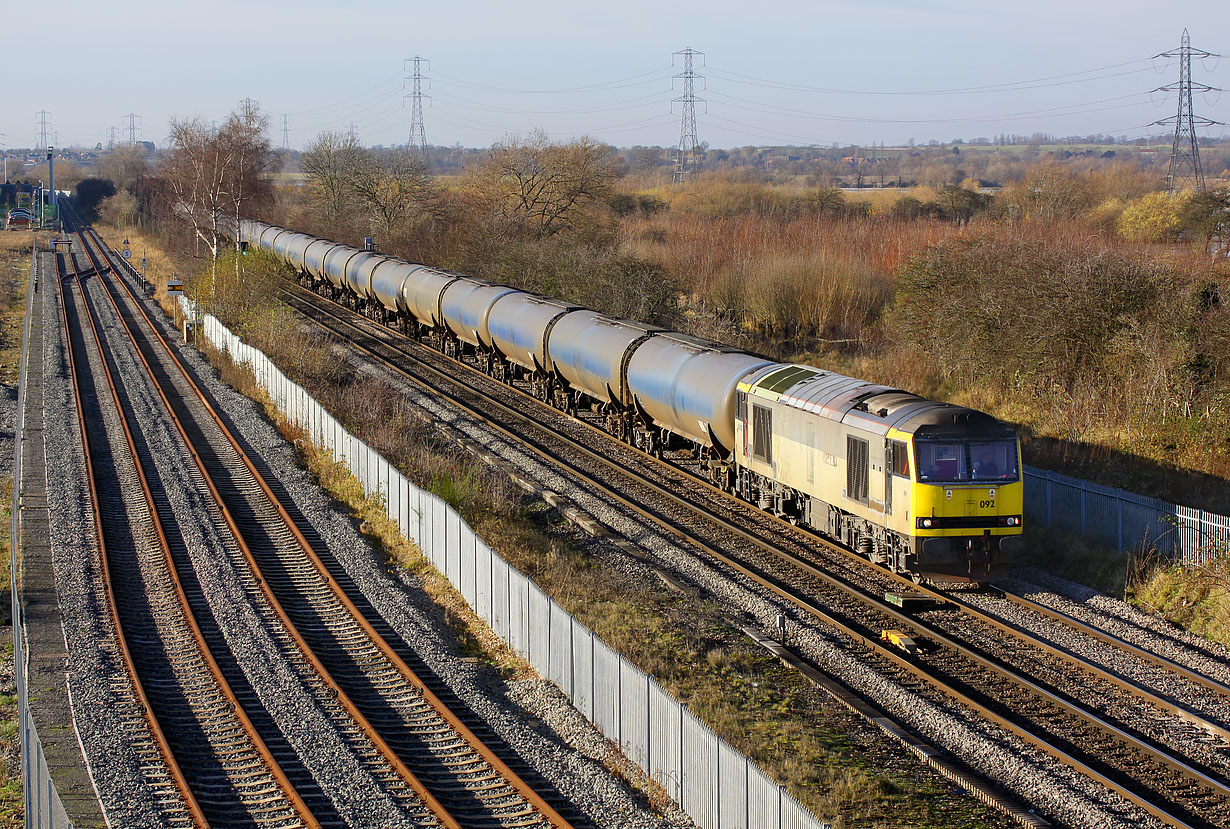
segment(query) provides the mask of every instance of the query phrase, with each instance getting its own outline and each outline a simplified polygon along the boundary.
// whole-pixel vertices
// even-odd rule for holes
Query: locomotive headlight
[[[928,518],[924,518],[921,523],[922,523],[923,528],[931,528],[933,524],[932,520]]]

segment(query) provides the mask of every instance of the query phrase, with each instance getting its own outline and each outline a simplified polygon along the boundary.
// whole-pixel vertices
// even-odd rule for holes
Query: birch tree
[[[196,119],[171,122],[171,148],[161,161],[161,176],[167,188],[173,214],[191,227],[193,234],[208,246],[211,258],[211,273],[216,279],[216,263],[219,256],[225,222],[239,222],[246,204],[268,198],[272,188],[267,176],[278,159],[264,136],[263,119],[249,114],[243,116],[232,114],[219,129]]]

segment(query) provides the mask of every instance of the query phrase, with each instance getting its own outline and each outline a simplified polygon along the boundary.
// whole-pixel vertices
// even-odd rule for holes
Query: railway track
[[[178,359],[125,279],[116,279],[112,255],[87,228],[79,236],[90,266],[81,270],[100,298],[88,301],[83,287],[71,302],[66,326],[76,340],[97,314],[93,301],[108,303],[138,359],[190,457],[194,476],[214,500],[213,508],[251,574],[248,582],[269,613],[268,626],[279,631],[345,719],[350,743],[366,749],[363,760],[400,804],[412,824],[458,827],[570,826],[570,822],[523,778],[512,765],[486,742],[499,739],[466,722],[475,720],[415,658],[412,650],[374,611],[340,565],[330,558],[312,529],[261,471],[262,463],[245,449]],[[198,813],[182,825],[257,824],[270,814],[271,825],[314,825],[339,822],[322,793],[328,784],[307,779],[295,782],[312,793],[305,803],[271,755],[244,767],[264,766],[278,783],[241,808],[235,795],[245,787],[257,791],[257,785],[237,780],[219,791],[217,774],[186,770],[178,793],[186,803],[201,802]],[[222,669],[210,672],[212,685],[187,680],[173,685],[146,678],[138,659],[136,684],[166,685],[167,704],[217,697],[234,718],[266,721],[254,696],[227,695]],[[176,724],[162,754],[166,765],[194,769],[190,748],[208,731],[209,716],[203,713],[193,729]],[[185,595],[172,579],[184,563],[163,550],[163,574],[156,580],[167,592]],[[109,502],[100,522],[132,527],[121,505],[134,503],[131,494]],[[240,741],[236,725],[219,730],[217,740],[259,746],[261,739],[254,729]],[[138,435],[128,461],[138,469],[151,468],[152,459],[141,455]],[[140,604],[141,586],[112,592]],[[196,632],[197,653],[208,654],[209,633]],[[152,486],[147,515],[157,516],[160,496]],[[126,394],[119,383],[115,396],[121,401]],[[216,767],[221,749],[210,752]],[[161,603],[153,613],[166,614]],[[160,719],[150,725],[156,734]]]
[[[1224,719],[1195,710],[1019,630],[945,593],[929,591],[943,606],[926,620],[901,613],[878,599],[887,588],[917,587],[811,535],[729,498],[712,487],[543,406],[526,406],[525,395],[468,366],[459,373],[457,364],[297,285],[284,291],[287,303],[342,339],[534,451],[593,492],[609,491],[622,507],[650,520],[660,531],[688,541],[714,563],[786,601],[824,627],[836,629],[881,671],[941,702],[951,698],[1165,824],[1175,826],[1230,826],[1230,789],[1226,785],[1225,754],[1230,742]],[[881,627],[905,628],[929,643],[925,652],[908,657],[877,641]],[[1216,683],[1191,680],[1217,696]]]
[[[151,461],[137,430],[131,428],[132,412],[110,362],[82,279],[96,269],[79,268],[72,253],[70,266],[60,268],[61,315],[69,338],[69,355],[95,518],[94,530],[108,584],[109,607],[121,656],[160,764],[167,774],[154,773],[150,784],[165,790],[166,814],[170,825],[215,826],[318,826],[243,712],[205,642],[186,595],[175,576],[176,529],[163,499],[157,498],[145,473]],[[144,742],[134,722],[130,734]]]

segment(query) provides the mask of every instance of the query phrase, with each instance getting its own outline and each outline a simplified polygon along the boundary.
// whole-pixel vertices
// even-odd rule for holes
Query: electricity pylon
[[[1216,125],[1222,123],[1194,115],[1192,100],[1193,89],[1203,92],[1216,91],[1213,87],[1200,83],[1193,83],[1191,79],[1191,59],[1193,55],[1199,57],[1212,57],[1217,55],[1191,47],[1188,31],[1184,29],[1180,49],[1161,53],[1157,57],[1180,58],[1180,79],[1178,83],[1161,87],[1154,91],[1179,91],[1178,113],[1174,116],[1154,122],[1155,125],[1168,125],[1173,122],[1175,126],[1171,157],[1167,178],[1167,190],[1172,193],[1182,189],[1193,188],[1199,191],[1205,190],[1205,180],[1200,158],[1196,127]]]
[[[705,78],[695,72],[693,68],[694,56],[705,54],[689,47],[673,54],[684,56],[684,71],[675,77],[683,80],[683,95],[673,101],[682,104],[680,141],[676,153],[676,162],[673,181],[679,184],[692,179],[699,167],[699,156],[696,121],[695,103],[704,100],[697,98],[694,92],[694,82],[696,78]]]

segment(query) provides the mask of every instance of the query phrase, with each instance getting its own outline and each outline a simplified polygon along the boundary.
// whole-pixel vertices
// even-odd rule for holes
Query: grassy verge
[[[717,603],[668,593],[651,581],[630,580],[619,558],[576,533],[540,504],[526,503],[518,490],[464,454],[437,440],[414,416],[395,390],[372,380],[360,380],[336,363],[328,346],[282,328],[275,341],[256,342],[354,432],[395,463],[418,484],[451,502],[492,547],[607,642],[651,675],[732,744],[749,755],[813,811],[843,827],[933,826],[972,827],[1001,824],[1002,820],[898,756],[851,715],[790,670],[751,644],[727,619]],[[512,677],[530,671],[469,609],[458,594],[397,531],[344,468],[299,441],[305,462],[332,496],[349,505],[365,531],[395,565],[413,571],[452,627],[459,652],[475,656]],[[250,374],[211,355],[225,380],[249,396],[261,399]]]
[[[1230,647],[1230,556],[1222,555],[1198,566],[1175,562],[1150,550],[1118,554],[1090,544],[1081,538],[1045,530],[1028,532],[1029,563],[1072,581],[1092,587],[1107,595],[1121,598],[1184,629],[1210,640]]]
[[[1181,563],[1159,564],[1150,568],[1129,585],[1128,596],[1133,603],[1158,615],[1185,629],[1216,642],[1230,647],[1230,555],[1223,555],[1203,565],[1188,565]]]
[[[19,382],[21,341],[30,264],[30,252],[34,237],[32,233],[5,233],[0,236],[0,382],[7,387],[2,392],[16,397],[15,385]],[[0,827],[20,827],[24,820],[24,808],[18,727],[18,705],[13,668],[13,646],[11,641],[5,644],[0,659]],[[3,602],[0,617],[8,620],[11,546],[10,529],[13,479],[11,474],[0,475],[0,596]]]

